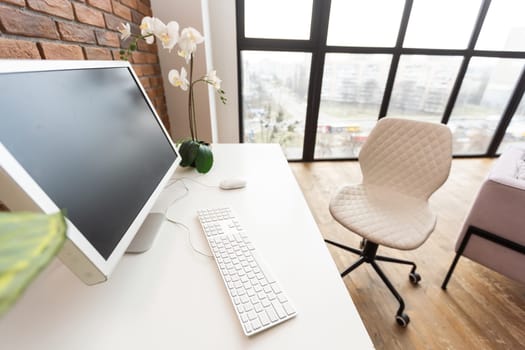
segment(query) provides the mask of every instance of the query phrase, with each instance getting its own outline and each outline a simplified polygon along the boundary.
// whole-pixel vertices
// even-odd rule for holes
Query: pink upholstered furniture
[[[511,278],[525,283],[525,179],[520,179],[521,175],[519,167],[523,165],[523,160],[525,156],[525,146],[519,147],[515,146],[506,149],[496,162],[482,185],[462,228],[456,244],[456,255],[441,288],[445,289],[460,256],[464,256]]]

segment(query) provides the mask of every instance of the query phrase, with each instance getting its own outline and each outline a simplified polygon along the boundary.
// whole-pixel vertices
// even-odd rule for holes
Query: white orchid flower
[[[154,36],[160,37],[160,35],[166,31],[166,25],[160,20],[158,18],[146,16],[142,19],[140,27],[142,36],[147,36],[145,40],[147,44],[152,44],[154,41]]]
[[[121,34],[121,40],[123,41],[127,39],[131,36],[131,31],[130,24],[128,23],[121,23],[119,28],[118,29],[118,30]]]
[[[179,38],[179,25],[176,21],[171,21],[164,27],[162,32],[158,32],[154,34],[162,41],[163,48],[168,49],[170,52],[177,42]]]
[[[141,35],[144,36],[152,34],[152,30],[153,26],[152,22],[153,18],[148,16],[143,17],[143,18],[139,27],[141,30]],[[152,37],[148,37],[144,40],[149,44],[153,43],[154,38]],[[150,41],[152,42],[147,42]]]
[[[180,73],[175,69],[170,70],[168,76],[169,83],[176,87],[180,87],[181,89],[185,91],[187,90],[189,85],[189,81],[187,79],[187,73],[184,67],[182,67]]]
[[[184,57],[188,63],[190,59],[193,52],[195,52],[197,45],[203,42],[204,38],[199,31],[191,27],[187,27],[182,30],[181,35],[178,42],[180,49],[178,52],[179,56]]]
[[[220,85],[222,81],[216,74],[216,72],[217,71],[213,70],[208,73],[208,75],[203,79],[205,79],[207,83],[211,84],[215,89],[220,90]]]

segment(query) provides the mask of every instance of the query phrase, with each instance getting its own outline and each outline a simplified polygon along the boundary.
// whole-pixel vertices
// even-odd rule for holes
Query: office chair
[[[379,261],[403,264],[413,266],[408,277],[413,284],[418,284],[421,279],[414,262],[377,255],[378,245],[403,250],[412,250],[422,245],[432,232],[436,223],[436,217],[430,209],[428,199],[447,179],[450,171],[452,147],[452,137],[449,129],[441,124],[402,119],[384,118],[379,120],[364,144],[359,155],[359,162],[363,177],[362,183],[342,187],[331,200],[329,208],[333,218],[346,228],[362,237],[360,250],[329,240],[324,240],[330,244],[360,256],[358,260],[340,274],[342,278],[365,262],[371,264],[374,269],[400,304],[395,319],[400,326],[406,327],[411,319],[403,312],[405,307],[404,301],[377,263]]]

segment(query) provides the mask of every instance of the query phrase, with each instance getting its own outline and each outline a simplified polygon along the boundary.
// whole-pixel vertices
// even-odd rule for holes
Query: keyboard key
[[[244,333],[250,336],[296,316],[296,311],[274,277],[261,259],[255,247],[233,213],[228,207],[209,210],[198,210],[198,217],[208,242],[233,304],[243,328]]]
[[[252,331],[252,327],[250,322],[248,322],[244,324],[244,326],[246,333],[251,333]]]
[[[286,315],[286,313],[283,307],[279,302],[275,301],[273,303],[272,301],[272,306],[273,306],[277,314],[281,319],[285,317]]]
[[[266,311],[272,323],[278,320],[278,317],[273,307],[270,307],[266,309]]]
[[[258,303],[254,305],[254,308],[257,313],[260,313],[263,309],[262,304],[260,303]]]
[[[275,294],[277,294],[281,292],[281,291],[277,283],[271,283],[270,285]]]
[[[288,315],[291,315],[295,313],[295,311],[289,302],[286,302],[282,304],[283,307]]]
[[[270,320],[265,311],[261,311],[263,312],[258,313],[259,320],[261,321],[262,325],[266,326],[267,325],[270,323]]]

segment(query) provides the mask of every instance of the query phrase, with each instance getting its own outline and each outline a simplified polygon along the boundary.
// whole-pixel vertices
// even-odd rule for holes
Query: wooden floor
[[[454,255],[453,248],[463,220],[485,175],[491,166],[492,159],[459,159],[453,161],[450,177],[444,186],[431,197],[431,206],[438,215],[438,223],[434,232],[426,243],[417,250],[405,252],[380,247],[380,254],[413,260],[418,264],[418,270],[422,277],[420,284],[414,288],[408,280],[409,267],[395,264],[380,263],[384,270],[405,300],[411,322],[405,330],[396,325],[394,318],[398,305],[393,296],[368,264],[363,265],[345,277],[344,281],[376,348],[380,350],[408,349],[525,349],[525,286],[496,273],[464,258],[460,260],[446,291],[441,290],[440,286]],[[358,247],[361,238],[341,227],[332,219],[328,209],[329,199],[341,184],[359,182],[361,178],[358,162],[316,162],[290,164],[324,237],[332,239]],[[347,267],[355,260],[356,256],[329,245],[330,252],[340,271]],[[349,339],[349,350],[353,342]]]

